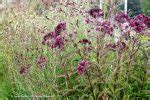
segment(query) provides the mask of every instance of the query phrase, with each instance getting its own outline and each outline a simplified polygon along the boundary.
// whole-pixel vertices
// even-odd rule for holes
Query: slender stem
[[[117,67],[114,77],[114,95],[116,95],[117,83],[118,78],[119,76],[120,70],[121,66],[120,68],[121,56],[121,52],[118,52],[118,59],[117,66],[115,67]]]
[[[90,76],[87,71],[86,69],[86,72],[87,78],[91,88],[92,94],[94,98],[94,100],[95,100],[94,90],[91,82]]]

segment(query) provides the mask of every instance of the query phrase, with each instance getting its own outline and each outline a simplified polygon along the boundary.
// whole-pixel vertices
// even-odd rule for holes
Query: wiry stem
[[[87,71],[86,69],[86,73],[88,81],[90,85],[92,94],[94,98],[94,100],[95,100],[95,98],[93,86],[91,82],[90,76]]]

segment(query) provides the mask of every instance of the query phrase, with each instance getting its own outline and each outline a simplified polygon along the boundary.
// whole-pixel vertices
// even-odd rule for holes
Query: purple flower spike
[[[55,31],[55,33],[59,35],[60,35],[60,33],[64,30],[66,30],[66,23],[60,23],[56,26]]]
[[[103,16],[104,14],[102,10],[98,8],[93,8],[95,9],[91,9],[89,12],[89,15],[93,17],[94,18],[98,18]]]

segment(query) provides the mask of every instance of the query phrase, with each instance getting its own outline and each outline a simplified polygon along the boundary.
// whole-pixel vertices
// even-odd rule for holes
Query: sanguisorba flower
[[[84,60],[80,62],[78,66],[77,70],[79,74],[79,75],[83,75],[85,73],[86,69],[86,68],[88,65],[88,61],[84,61]]]
[[[63,23],[59,23],[55,28],[55,33],[59,34],[64,30],[66,30],[66,23],[65,22]]]
[[[98,8],[92,8],[94,9],[90,9],[88,13],[90,13],[88,14],[94,18],[99,18],[103,16],[104,14],[102,10]]]
[[[130,19],[129,15],[124,13],[125,12],[120,12],[115,16],[115,20],[119,23],[124,23],[130,21]]]

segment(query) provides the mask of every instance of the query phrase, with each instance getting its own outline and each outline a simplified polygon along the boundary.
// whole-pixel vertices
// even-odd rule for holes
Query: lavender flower
[[[66,30],[66,23],[60,23],[56,26],[55,31],[55,33],[59,34],[64,30]]]
[[[118,13],[115,17],[115,20],[119,23],[124,23],[130,21],[130,18],[127,13],[126,15],[124,12],[122,12]]]
[[[103,16],[104,14],[102,10],[98,8],[93,8],[95,9],[91,9],[89,12],[89,15],[93,17],[94,18],[98,18]]]

